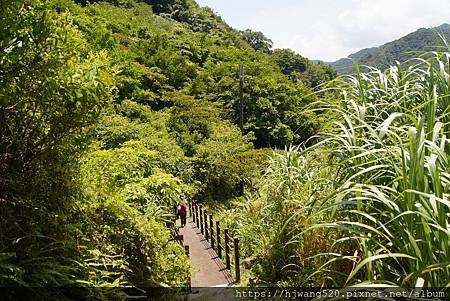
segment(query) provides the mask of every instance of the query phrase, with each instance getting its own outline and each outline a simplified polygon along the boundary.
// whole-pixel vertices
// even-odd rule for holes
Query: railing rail
[[[231,259],[233,259],[235,279],[236,282],[240,282],[240,277],[239,238],[230,236],[228,228],[221,229],[220,221],[215,219],[215,229],[214,226],[214,219],[212,214],[208,214],[207,210],[197,203],[190,203],[190,215],[193,221],[210,244],[212,249],[216,251],[218,256],[221,260],[225,259],[225,266],[231,273]]]

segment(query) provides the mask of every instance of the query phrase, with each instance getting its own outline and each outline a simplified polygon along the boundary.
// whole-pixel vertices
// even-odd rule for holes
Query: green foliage
[[[169,230],[151,214],[143,213],[138,208],[124,201],[120,195],[111,194],[104,202],[85,203],[81,206],[84,213],[83,234],[79,236],[83,243],[80,247],[88,250],[84,252],[85,264],[95,268],[90,274],[87,280],[96,284],[129,285],[144,287],[167,286],[184,286],[190,273],[190,266],[184,253],[183,248],[171,239]],[[111,264],[105,265],[105,259],[114,259],[114,261],[108,260]],[[94,247],[100,248],[93,251],[89,251]],[[98,257],[92,258],[92,253]],[[110,278],[116,274],[116,278]],[[105,274],[110,276],[105,278]]]
[[[94,241],[93,246],[101,247],[101,252],[110,256],[119,256],[124,262],[124,269],[114,270],[118,273],[122,274],[125,280],[134,285],[145,287],[154,286],[183,286],[190,273],[190,266],[182,248],[171,240],[169,229],[164,228],[163,223],[172,219],[172,207],[177,203],[180,194],[191,194],[195,192],[194,186],[185,184],[179,179],[164,170],[175,171],[177,162],[183,158],[183,152],[165,130],[165,115],[153,112],[147,107],[130,101],[125,101],[115,109],[116,114],[108,114],[104,116],[96,130],[96,136],[101,140],[83,157],[80,175],[86,200],[80,203],[89,221],[84,232],[88,241]],[[99,227],[94,225],[104,225]]]
[[[171,115],[167,125],[175,136],[178,144],[183,148],[185,154],[188,158],[179,173],[182,178],[189,182],[195,181],[200,183],[197,198],[204,199],[226,200],[241,193],[240,182],[258,175],[253,173],[255,166],[250,164],[243,166],[244,160],[249,163],[252,159],[244,157],[252,148],[249,136],[243,136],[236,126],[220,118],[221,112],[218,106],[207,102],[202,102],[180,93],[167,94],[174,106],[170,109]]]
[[[318,63],[311,63],[303,74],[296,75],[298,79],[299,79],[307,85],[313,87],[320,92],[321,87],[337,77],[337,73],[330,65],[326,64],[320,62]]]
[[[152,168],[156,164],[155,159],[156,153],[147,149],[140,141],[127,141],[122,147],[111,150],[99,150],[92,153],[87,164],[84,168],[86,168],[87,185],[91,186],[96,195],[101,196],[103,190],[107,191],[119,189],[123,187],[126,183],[134,182],[151,174]]]
[[[76,263],[77,256],[73,236],[77,229],[72,224],[74,220],[74,200],[76,196],[77,182],[73,180],[77,156],[85,146],[85,128],[94,122],[102,109],[112,97],[113,71],[105,51],[94,54],[88,51],[87,46],[80,34],[72,25],[68,15],[59,15],[47,8],[45,2],[33,1],[32,5],[17,1],[7,1],[0,11],[2,32],[0,60],[2,65],[0,73],[0,131],[2,138],[0,144],[0,185],[1,199],[0,243],[3,256],[2,267],[1,286],[9,285],[30,287],[74,285],[86,273],[86,269]]]
[[[315,207],[317,202],[333,192],[335,185],[331,179],[336,177],[337,171],[332,164],[326,164],[330,159],[323,150],[306,155],[297,148],[292,148],[285,151],[274,152],[271,156],[267,169],[255,192],[248,193],[243,199],[235,201],[231,208],[222,212],[221,217],[234,234],[240,238],[243,257],[252,259],[255,263],[251,271],[264,281],[280,285],[303,286],[320,286],[326,279],[325,275],[315,275],[315,271],[327,261],[313,256],[319,253],[329,251],[332,245],[332,239],[338,237],[338,233],[320,229],[304,232],[310,227],[329,218],[324,214],[317,214]]]
[[[19,286],[37,298],[61,300],[70,296],[80,298],[121,298],[120,290],[94,291],[89,286],[98,287],[184,285],[190,271],[190,266],[182,248],[170,239],[170,231],[164,227],[164,220],[170,218],[167,207],[174,203],[181,192],[190,192],[189,187],[173,176],[157,168],[175,169],[178,156],[182,156],[181,149],[171,146],[172,141],[168,133],[163,131],[165,124],[161,117],[153,115],[150,109],[131,102],[124,102],[119,111],[123,117],[111,114],[110,100],[114,97],[115,67],[111,67],[118,39],[103,27],[94,28],[94,36],[85,36],[95,42],[88,45],[66,13],[58,14],[49,8],[51,3],[34,1],[32,5],[10,0],[1,10],[2,34],[0,59],[2,63],[0,82],[1,147],[0,160],[0,211],[1,215],[0,230],[0,286]],[[93,148],[79,160],[81,152],[86,149],[88,137],[98,137],[104,149]],[[62,286],[75,286],[80,288],[70,292],[57,289]],[[102,124],[94,128],[90,126],[100,119]],[[75,8],[69,4],[61,2],[57,5]],[[32,287],[53,287],[48,291]],[[174,154],[169,159],[161,160],[166,154]]]
[[[244,107],[245,133],[254,132],[257,147],[274,146],[282,147],[291,143],[301,143],[317,132],[319,126],[315,113],[304,114],[300,113],[313,99],[307,85],[317,86],[331,79],[333,75],[323,68],[312,65],[300,80],[295,73],[290,81],[282,75],[271,56],[248,47],[240,34],[227,26],[208,9],[201,9],[195,4],[187,2],[174,10],[169,9],[171,15],[162,14],[164,18],[156,17],[146,4],[138,3],[125,7],[102,3],[88,6],[83,9],[68,8],[75,14],[74,18],[77,25],[85,31],[89,42],[94,49],[109,49],[121,71],[117,79],[118,93],[121,99],[127,98],[139,103],[148,105],[157,111],[173,106],[170,93],[176,92],[192,96],[197,100],[203,100],[221,103],[228,112],[222,116],[235,123],[239,121],[239,84],[237,80],[238,65],[243,64],[245,74],[244,93]],[[108,39],[104,30],[110,30]],[[158,7],[159,3],[149,3]],[[167,7],[173,6],[167,1]]]
[[[260,51],[264,53],[271,53],[271,50],[273,43],[269,38],[265,37],[263,33],[250,30],[251,29],[245,29],[247,30],[241,32],[243,39],[254,49],[258,51]]]
[[[283,74],[290,76],[293,72],[303,73],[302,72],[306,71],[309,61],[305,58],[297,54],[293,51],[289,49],[275,49],[272,54],[272,57],[280,68]]]
[[[285,74],[292,82],[301,82],[312,88],[317,88],[321,85],[325,84],[336,78],[337,74],[335,70],[329,65],[322,63],[314,63],[296,53],[289,49],[275,49],[272,54],[272,57],[280,68],[283,74]]]
[[[195,152],[195,147],[203,141],[211,136],[212,128],[214,123],[218,122],[220,111],[217,107],[206,102],[200,102],[189,96],[177,93],[167,95],[174,104],[171,110],[171,118],[168,123],[169,129],[177,135],[178,144],[184,149],[186,156],[193,156]]]
[[[6,26],[5,39],[1,40],[3,50],[0,55],[2,65],[0,89],[1,101],[1,115],[0,131],[2,136],[1,145],[0,169],[3,176],[27,172],[32,174],[39,169],[45,169],[46,161],[58,156],[79,151],[82,144],[81,128],[93,122],[99,114],[101,108],[111,96],[110,85],[112,84],[111,71],[105,51],[96,55],[86,52],[86,46],[79,34],[71,25],[67,16],[58,16],[39,5],[27,8],[13,2],[4,12],[6,14],[2,21],[13,26]],[[6,183],[7,179],[2,178],[2,183]]]
[[[158,126],[157,113],[152,112],[146,107],[127,101],[116,109],[126,117],[115,115],[105,115],[97,131],[97,136],[103,140],[100,145],[103,149],[93,146],[92,150],[84,156],[80,175],[86,200],[80,203],[87,221],[83,232],[87,241],[94,242],[90,248],[101,247],[100,252],[109,256],[119,256],[123,262],[122,266],[113,266],[112,271],[122,276],[127,283],[143,287],[162,286],[183,286],[190,273],[190,266],[182,248],[171,239],[169,230],[162,226],[164,222],[172,219],[172,206],[177,203],[180,194],[189,194],[194,192],[193,188],[183,183],[177,178],[166,172],[160,168],[174,168],[170,161],[182,156],[182,152],[165,160],[160,159],[174,152],[164,152],[173,147],[174,142],[163,130],[161,125]],[[128,130],[134,134],[130,135],[121,135],[120,143],[110,143],[116,140],[117,134]]]
[[[209,138],[199,145],[192,163],[195,171],[195,178],[202,183],[200,197],[204,199],[226,200],[241,193],[239,185],[249,174],[252,170],[252,165],[244,165],[243,157],[246,152],[250,150],[252,146],[248,141],[248,137],[243,137],[235,126],[224,122],[221,124],[215,125]]]
[[[174,138],[168,131],[166,126],[167,120],[170,116],[165,113],[152,112],[147,106],[141,105],[131,101],[124,101],[121,105],[117,106],[117,114],[109,114],[102,116],[100,124],[96,128],[94,136],[99,140],[102,149],[111,149],[118,148],[128,141],[137,140],[148,149],[156,151],[154,161],[156,166],[172,173],[176,173],[179,162],[183,160],[184,154],[182,149]]]
[[[169,13],[173,12],[177,10],[180,10],[186,7],[188,1],[184,0],[143,0],[143,2],[145,2],[151,5],[153,9],[153,10],[156,14],[165,13]]]

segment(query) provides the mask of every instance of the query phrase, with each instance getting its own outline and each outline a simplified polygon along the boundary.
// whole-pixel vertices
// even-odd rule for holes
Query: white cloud
[[[386,42],[393,39],[398,38],[421,27],[428,27],[435,26],[450,20],[450,7],[447,0],[380,0],[376,1],[360,0],[353,0],[352,5],[338,15],[336,20],[342,37],[342,41],[353,46],[361,47],[368,43],[377,44]]]
[[[295,1],[291,0],[266,1],[250,0],[243,1],[237,0],[199,0],[200,5],[208,5],[214,8],[230,25],[242,28],[250,28],[264,32],[267,36],[273,40],[276,47],[289,47],[307,57],[329,61],[335,60],[363,48],[377,46],[405,35],[422,27],[436,26],[450,21],[450,6],[449,0],[302,0]]]

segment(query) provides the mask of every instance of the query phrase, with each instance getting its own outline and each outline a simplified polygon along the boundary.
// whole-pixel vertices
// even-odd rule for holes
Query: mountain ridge
[[[384,69],[398,61],[403,62],[414,57],[423,52],[433,50],[440,47],[444,47],[445,43],[442,42],[441,35],[445,40],[450,40],[450,23],[444,23],[438,26],[430,28],[421,28],[398,39],[386,43],[380,46],[365,48],[349,55],[348,57],[337,60],[333,62],[324,62],[334,67],[339,74],[351,74],[354,70],[354,63],[361,65],[372,66],[382,69]]]

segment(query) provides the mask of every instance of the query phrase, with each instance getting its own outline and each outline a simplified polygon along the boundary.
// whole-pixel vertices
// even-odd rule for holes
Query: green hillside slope
[[[367,48],[350,55],[348,58],[344,58],[334,62],[328,63],[332,66],[341,74],[348,74],[354,71],[354,63],[376,67],[382,69],[384,69],[396,63],[396,61],[403,62],[411,58],[419,56],[423,52],[434,50],[444,44],[439,35],[442,35],[446,40],[450,40],[450,24],[444,24],[434,28],[422,28],[399,39],[385,44],[379,47]]]
[[[245,75],[243,96],[244,132],[256,136],[255,145],[259,147],[272,146],[282,147],[287,144],[303,142],[316,132],[318,123],[314,115],[303,113],[303,108],[314,100],[311,88],[332,78],[335,74],[324,65],[318,66],[305,59],[308,67],[300,71],[305,75],[292,79],[282,73],[275,59],[269,54],[254,49],[244,38],[244,34],[231,28],[208,8],[201,8],[193,1],[177,1],[119,1],[116,5],[104,2],[83,7],[66,4],[57,4],[59,10],[68,8],[73,15],[75,23],[87,37],[88,43],[99,49],[106,49],[114,55],[121,70],[121,77],[118,86],[121,99],[130,99],[158,110],[172,106],[175,100],[168,92],[178,91],[186,95],[220,104],[227,112],[227,119],[238,125],[240,112],[239,66],[243,65]]]

